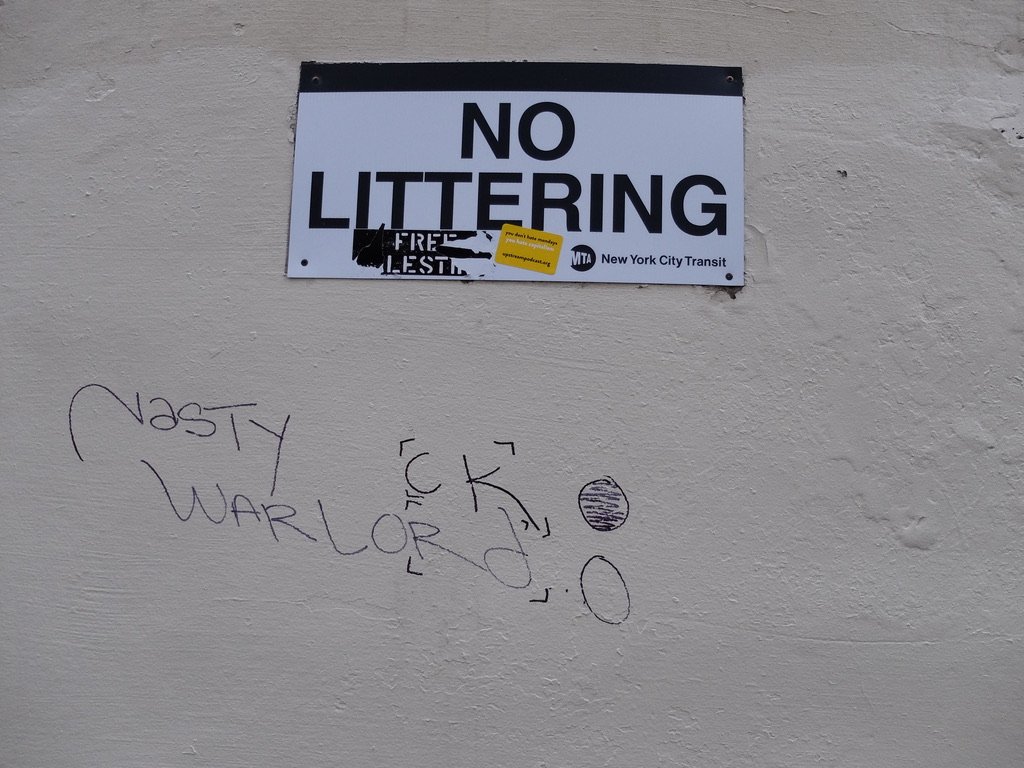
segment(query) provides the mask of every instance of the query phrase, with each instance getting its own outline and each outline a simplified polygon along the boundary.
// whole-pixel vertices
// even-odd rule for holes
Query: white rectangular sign
[[[741,286],[744,282],[742,73],[738,68],[667,65],[502,62],[498,63],[372,64],[303,64],[300,74],[287,276],[300,277],[528,280],[686,284]]]

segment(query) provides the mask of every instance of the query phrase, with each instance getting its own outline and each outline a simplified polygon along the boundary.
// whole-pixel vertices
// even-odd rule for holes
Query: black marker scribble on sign
[[[461,241],[470,241],[470,245],[475,241],[478,246],[483,246],[487,250],[478,250],[471,247],[464,247],[446,244],[437,245],[437,252],[451,258],[491,259],[494,255],[492,242],[494,238],[489,232],[473,231],[454,231],[449,233],[448,243],[457,243]]]
[[[421,230],[385,229],[383,224],[377,229],[353,229],[352,258],[358,266],[380,270],[383,275],[421,275],[463,277],[467,276],[466,271],[459,267],[455,260],[472,259],[491,260],[493,253],[466,245],[485,247],[494,238],[487,232],[452,230]]]
[[[624,492],[612,478],[604,477],[589,483],[582,488],[578,497],[579,508],[585,520],[591,528],[597,531],[605,532],[617,529],[625,522],[629,512],[629,504]]]
[[[383,244],[384,230],[385,225],[382,223],[378,229],[374,230],[357,229],[354,234],[353,241],[353,259],[359,266],[377,268],[382,268],[386,260]]]

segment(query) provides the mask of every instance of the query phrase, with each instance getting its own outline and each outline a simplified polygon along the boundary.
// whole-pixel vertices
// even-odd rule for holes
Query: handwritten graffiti
[[[124,398],[107,385],[92,383],[77,388],[67,406],[68,430],[74,455],[82,462],[109,447],[104,437],[95,435],[95,425],[125,424],[153,435],[179,435],[181,439],[201,441],[219,452],[257,456],[267,483],[260,492],[202,470],[201,476],[182,478],[182,468],[138,449],[133,465],[139,469],[138,483],[181,523],[255,529],[262,526],[274,541],[302,547],[314,545],[341,561],[364,562],[377,556],[395,560],[409,577],[426,578],[441,572],[437,558],[451,559],[457,572],[486,574],[503,588],[526,593],[528,603],[549,606],[559,603],[551,595],[568,591],[550,583],[537,585],[536,557],[529,550],[554,534],[558,515],[537,513],[531,503],[502,480],[502,461],[519,461],[514,440],[496,440],[446,461],[433,453],[428,441],[411,436],[397,441],[402,486],[391,508],[367,514],[361,523],[344,507],[327,498],[283,498],[280,487],[295,429],[291,414],[268,417],[254,400],[236,399],[212,405],[191,401],[178,404],[163,396],[144,397],[140,391]],[[580,603],[603,624],[619,624],[629,616],[629,593],[621,573],[604,555],[594,555],[581,570],[578,584]],[[613,531],[624,523],[629,507],[621,488],[609,477],[588,483],[579,493],[580,512],[594,531]],[[459,516],[474,523],[474,537],[459,536]],[[83,436],[75,416],[88,408],[90,430]],[[445,503],[432,503],[443,495]]]

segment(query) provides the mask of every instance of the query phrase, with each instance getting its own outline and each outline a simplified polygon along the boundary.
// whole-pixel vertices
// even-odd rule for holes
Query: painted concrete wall
[[[1024,761],[1024,476],[1024,311],[1024,8],[1018,0],[675,2],[56,2],[8,0],[0,7],[0,289],[0,517],[0,766],[30,766],[832,766],[1017,767]],[[628,60],[743,66],[746,86],[746,287],[735,296],[708,288],[540,284],[287,281],[284,276],[295,96],[300,60]],[[581,599],[580,568],[595,554],[616,565],[629,589],[630,617],[619,625],[599,622]],[[517,549],[497,510],[518,512],[511,492],[540,524],[517,533],[532,570],[529,589],[510,589],[478,565],[491,548]],[[612,534],[592,531],[577,508],[581,487],[608,475],[629,497],[629,519]],[[590,574],[591,598],[617,612],[618,587],[609,569]],[[434,525],[449,552],[409,539],[409,521]],[[293,506],[297,517],[273,525],[261,505]],[[494,570],[520,568],[515,552],[492,550]],[[465,483],[499,465],[493,488]],[[409,506],[410,487],[440,490]]]

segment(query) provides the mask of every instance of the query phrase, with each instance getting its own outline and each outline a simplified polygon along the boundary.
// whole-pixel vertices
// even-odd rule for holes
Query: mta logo
[[[580,272],[584,272],[589,270],[596,264],[597,258],[594,250],[588,246],[580,243],[572,248],[572,258],[571,265],[573,269]]]

